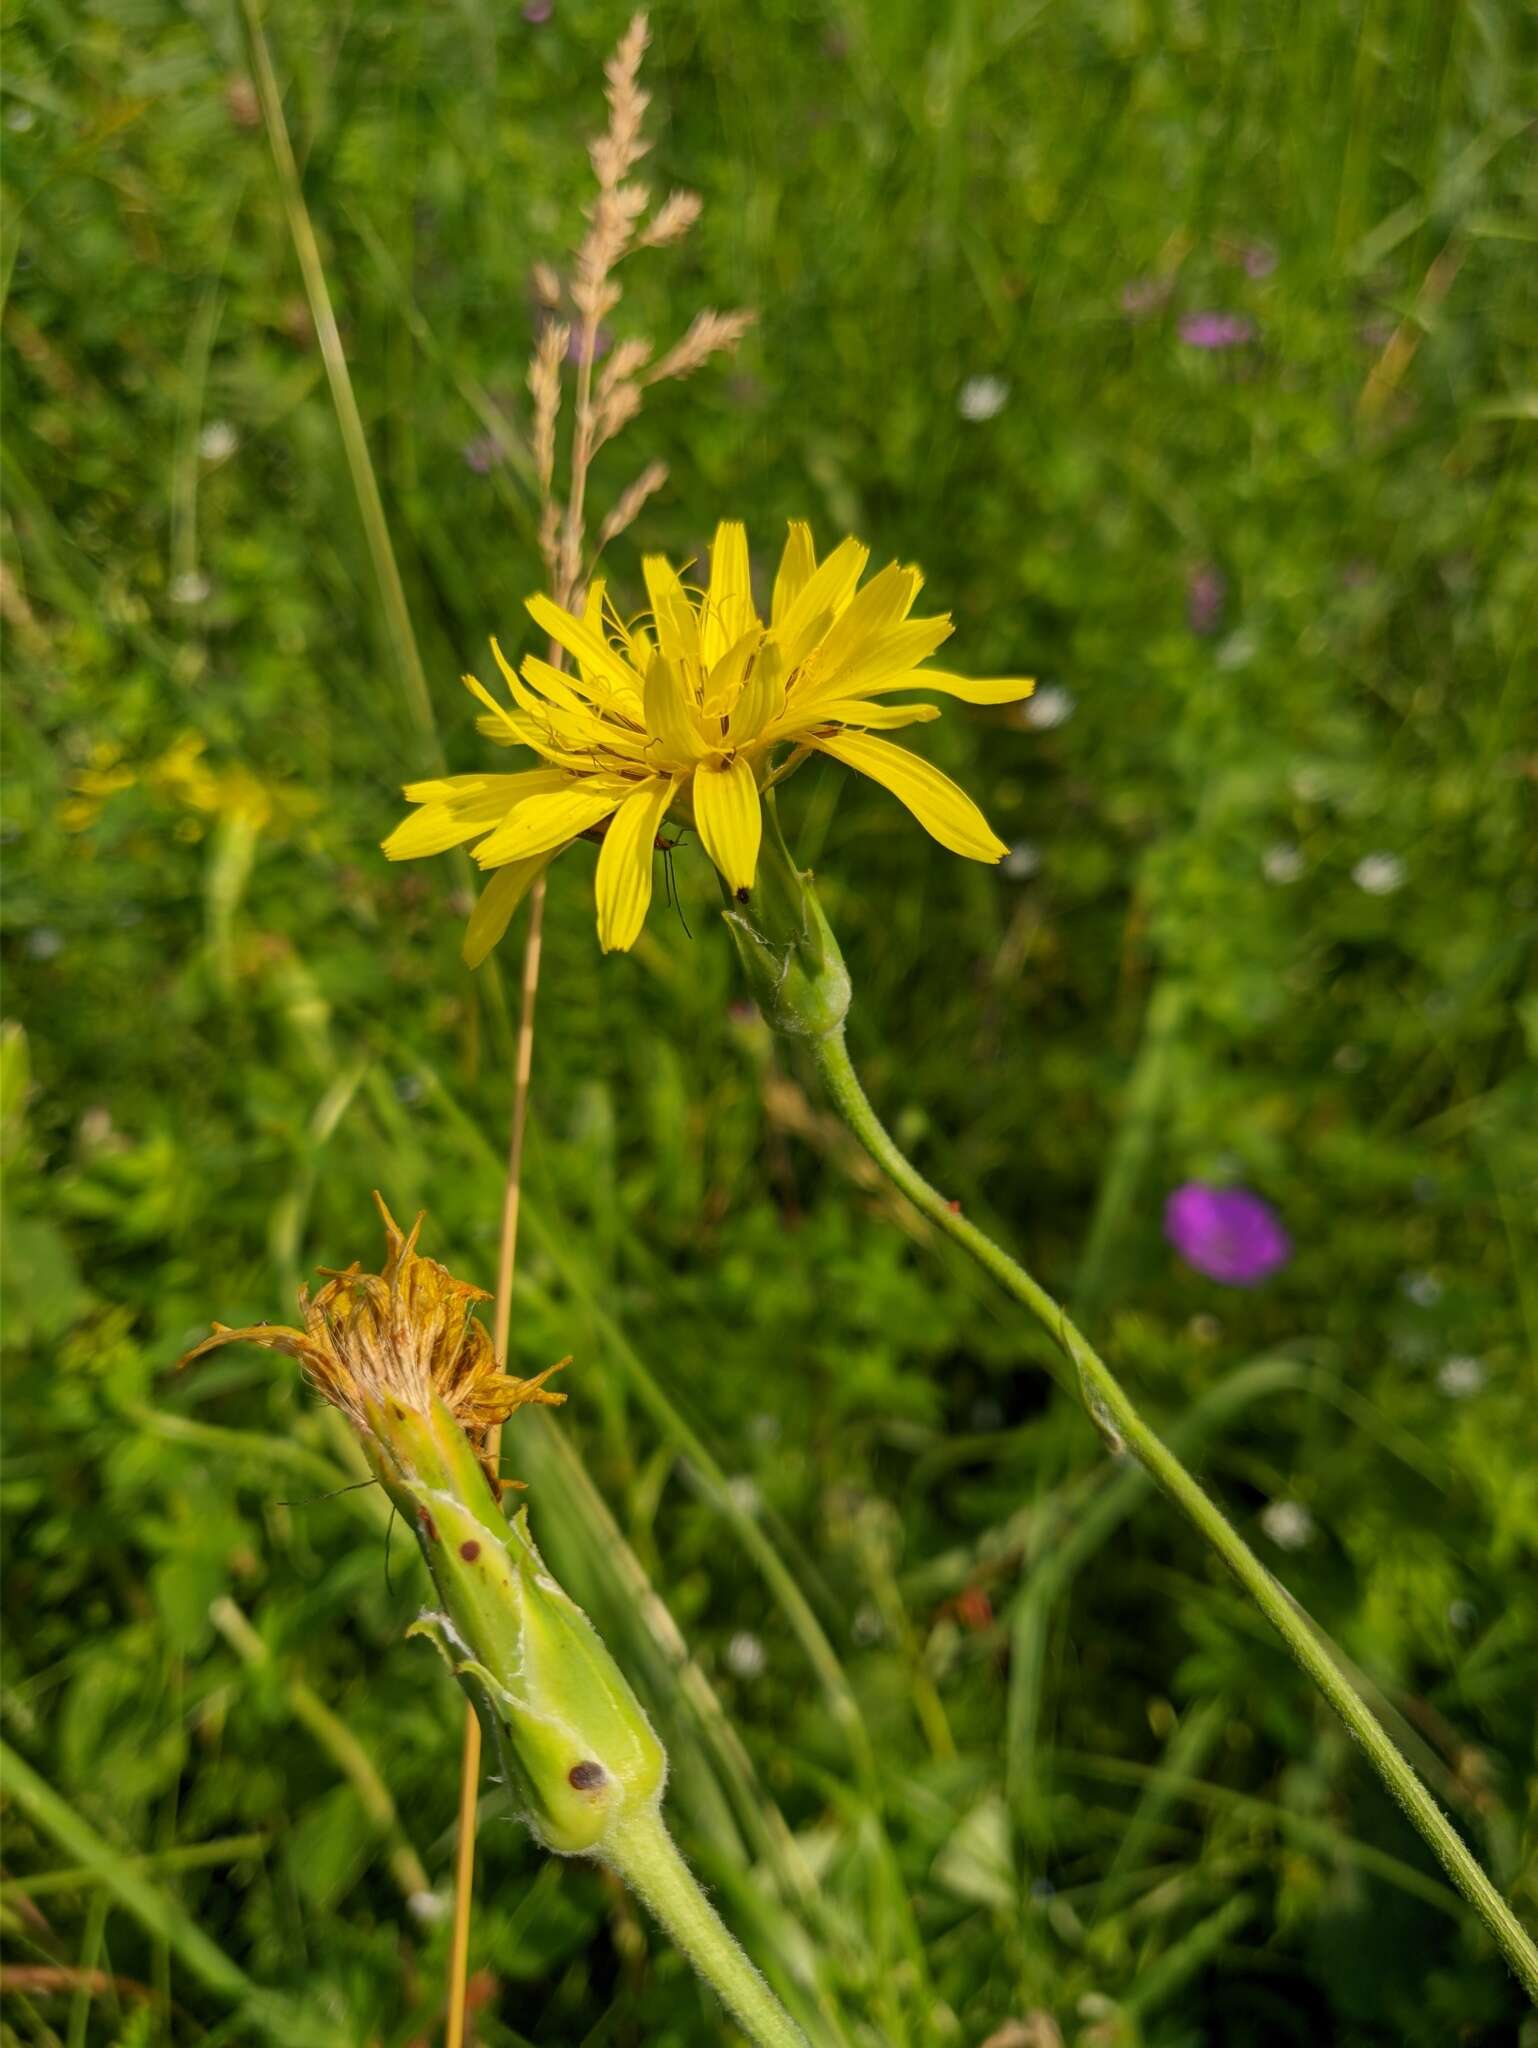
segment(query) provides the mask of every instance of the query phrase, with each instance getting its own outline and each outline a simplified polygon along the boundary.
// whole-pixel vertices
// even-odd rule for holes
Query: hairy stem
[[[656,1806],[648,1804],[614,1825],[605,1838],[602,1855],[639,1896],[699,1974],[710,1985],[753,2040],[766,2048],[807,2048],[806,2037],[777,2000],[720,1919],[671,1838]]]
[[[1310,1618],[1269,1571],[1175,1454],[1142,1418],[1112,1372],[1059,1305],[1024,1268],[937,1191],[900,1151],[872,1108],[849,1058],[842,1028],[810,1043],[823,1078],[841,1116],[878,1166],[930,1221],[965,1249],[995,1280],[1049,1330],[1075,1368],[1086,1407],[1102,1434],[1131,1453],[1219,1554],[1337,1713],[1384,1783],[1487,1927],[1530,1997],[1538,2004],[1538,1949],[1437,1803],[1340,1668]]]

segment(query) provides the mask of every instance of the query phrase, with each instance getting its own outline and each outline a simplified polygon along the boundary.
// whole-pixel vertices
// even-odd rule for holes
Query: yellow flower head
[[[1006,851],[970,797],[920,756],[874,734],[939,717],[936,704],[877,702],[883,693],[926,690],[976,704],[1003,704],[1030,694],[1028,679],[975,680],[919,667],[951,633],[949,617],[910,618],[923,579],[915,568],[891,564],[860,589],[870,550],[850,537],[818,564],[807,525],[793,521],[774,585],[767,627],[754,606],[744,525],[722,521],[711,548],[708,588],[691,588],[661,556],[643,559],[650,611],[628,625],[606,603],[603,583],[591,585],[580,617],[539,595],[526,606],[534,621],[575,663],[574,673],[530,655],[517,673],[491,642],[513,703],[502,706],[472,676],[464,681],[487,708],[479,729],[501,744],[528,746],[545,765],[517,774],[449,777],[409,785],[404,794],[419,807],[383,844],[390,859],[419,857],[476,839],[475,858],[492,875],[466,931],[465,957],[473,966],[497,943],[523,894],[554,856],[580,836],[602,836],[596,881],[599,938],[605,951],[630,948],[642,928],[652,891],[653,850],[664,818],[692,825],[730,890],[740,897],[753,888],[761,835],[761,791],[794,755],[816,749],[864,773],[891,790],[942,845],[965,857],[993,863]]]
[[[358,1264],[331,1274],[313,1299],[306,1287],[299,1290],[304,1329],[266,1324],[234,1329],[215,1323],[214,1334],[185,1355],[184,1365],[223,1345],[244,1341],[284,1353],[298,1360],[312,1384],[365,1434],[373,1433],[367,1410],[392,1404],[426,1415],[436,1394],[465,1432],[477,1437],[525,1404],[559,1404],[565,1396],[543,1390],[552,1368],[529,1381],[513,1377],[498,1369],[490,1336],[470,1311],[475,1303],[489,1299],[484,1290],[452,1276],[441,1264],[415,1251],[422,1215],[407,1235],[401,1232],[378,1193],[374,1196],[386,1229],[387,1256],[381,1273],[364,1273]]]

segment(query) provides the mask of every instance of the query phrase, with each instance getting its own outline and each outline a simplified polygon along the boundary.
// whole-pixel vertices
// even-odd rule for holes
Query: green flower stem
[[[1119,1447],[1124,1445],[1216,1550],[1342,1719],[1352,1737],[1487,1927],[1534,2003],[1538,2005],[1538,1949],[1432,1796],[1340,1669],[1310,1619],[1264,1565],[1178,1458],[1141,1417],[1111,1371],[1057,1303],[1028,1272],[930,1185],[898,1148],[873,1110],[850,1060],[841,1027],[807,1041],[837,1109],[872,1159],[925,1216],[962,1247],[1049,1330],[1074,1365],[1087,1408],[1103,1435]]]
[[[638,1895],[698,1972],[713,1988],[753,2040],[766,2048],[807,2048],[806,2037],[782,2007],[719,1918],[671,1838],[654,1801],[631,1808],[608,1829],[599,1853]]]

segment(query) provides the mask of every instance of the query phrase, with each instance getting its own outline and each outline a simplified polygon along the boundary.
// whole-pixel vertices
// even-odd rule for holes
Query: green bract
[[[414,1625],[435,1642],[476,1708],[489,1746],[494,1746],[520,1815],[545,1848],[567,1854],[602,1851],[612,1827],[639,1807],[655,1808],[666,1776],[666,1756],[637,1698],[587,1617],[553,1578],[529,1532],[526,1510],[505,1521],[468,1440],[437,1397],[426,1415],[385,1401],[370,1413],[381,1479],[417,1534],[442,1607]]]
[[[785,844],[773,800],[764,805],[764,831],[755,884],[751,894],[723,911],[757,1006],[772,1029],[787,1036],[821,1038],[841,1028],[850,1003],[851,983],[841,952],[812,887],[810,874],[797,868]]]

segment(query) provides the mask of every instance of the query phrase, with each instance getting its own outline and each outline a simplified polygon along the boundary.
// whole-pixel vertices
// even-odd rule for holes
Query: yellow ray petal
[[[525,797],[559,788],[570,778],[553,769],[537,769],[518,774],[487,777],[458,777],[410,786],[410,790],[440,789],[449,791],[448,796],[417,800],[422,807],[402,822],[382,845],[390,860],[417,858],[443,851],[491,830]]]
[[[763,629],[757,620],[728,650],[708,673],[701,710],[706,721],[729,717],[741,694],[746,668],[762,643]],[[714,731],[707,722],[704,729],[708,734]]]
[[[619,689],[629,689],[639,698],[642,679],[607,641],[585,621],[577,619],[542,594],[526,599],[526,608],[533,619],[549,637],[577,658],[583,668]]]
[[[488,720],[477,722],[481,730],[495,729],[493,736],[498,738],[500,744],[518,743],[521,739],[517,720],[507,707],[499,704],[476,676],[466,673],[461,678],[463,685],[487,708]]]
[[[776,622],[775,632],[783,650],[787,671],[795,669],[849,603],[869,558],[869,549],[853,538],[846,538],[814,571],[786,611],[783,621]]]
[[[519,804],[499,828],[476,849],[476,861],[485,869],[553,850],[609,816],[623,800],[626,785],[618,781],[577,780],[563,775],[567,787],[545,794],[535,794]]]
[[[708,750],[699,731],[698,707],[676,664],[660,652],[653,660],[647,674],[644,699],[645,721],[652,744],[648,747],[647,758],[658,767],[687,768],[705,757]]]
[[[846,659],[836,675],[824,671],[820,655],[811,678],[811,692],[813,696],[836,695],[847,698],[868,695],[885,687],[885,678],[910,671],[949,637],[953,629],[949,617],[944,615],[931,618],[908,620],[878,633]]]
[[[722,767],[700,766],[692,780],[691,795],[695,823],[706,851],[733,891],[750,889],[754,881],[762,827],[761,805],[754,771],[740,754]]]
[[[752,600],[746,528],[740,521],[722,521],[718,525],[710,553],[711,568],[707,602],[700,623],[701,656],[709,669],[757,623]]]
[[[655,834],[679,786],[671,777],[659,777],[635,787],[612,819],[604,839],[595,880],[599,940],[603,951],[628,950],[640,933],[651,898]]]
[[[526,725],[540,736],[528,741],[550,755],[553,748],[563,756],[585,755],[588,768],[599,765],[593,756],[612,755],[639,763],[644,749],[645,739],[638,723],[620,720],[584,701],[573,689],[570,677],[535,656],[525,657],[523,674],[503,670]],[[541,695],[535,685],[552,690],[552,696]]]
[[[481,892],[467,925],[462,946],[462,956],[467,966],[477,967],[501,940],[515,911],[533,883],[556,855],[552,851],[525,859],[513,861],[496,869]]]
[[[525,657],[520,678],[508,677],[516,699],[533,717],[545,716],[551,703],[558,707],[554,727],[572,740],[607,747],[620,753],[638,755],[645,738],[640,729],[641,706],[639,700],[634,700],[635,718],[626,717],[619,708],[622,699],[603,685],[596,686],[603,694],[593,702],[580,694],[569,676],[533,655]],[[530,698],[529,689],[543,693],[543,697]]]
[[[819,685],[832,680],[843,665],[859,658],[864,648],[905,619],[920,585],[917,571],[894,563],[881,570],[851,601],[821,642],[817,656],[816,669]]]
[[[805,522],[791,520],[772,595],[771,622],[776,628],[783,622],[793,604],[813,574],[816,564],[810,528]]]
[[[828,725],[877,730],[897,729],[911,724],[932,722],[940,717],[940,707],[932,704],[909,702],[889,705],[866,699],[846,699],[819,703],[809,731]],[[798,738],[803,729],[794,711],[779,722],[780,728],[766,738]]]
[[[766,639],[761,644],[752,670],[730,715],[728,729],[729,744],[739,748],[752,744],[763,736],[784,711],[786,702],[783,656],[774,640]]]
[[[482,775],[467,775],[436,777],[404,785],[402,793],[409,803],[422,803],[451,800],[471,795],[483,787],[490,778]]]
[[[990,863],[1002,858],[1008,847],[993,833],[974,801],[944,773],[906,749],[867,735],[845,731],[834,736],[809,738],[809,744],[876,780],[896,795],[939,843],[965,857]]]
[[[497,640],[494,636],[490,642],[494,657],[515,700],[528,709],[528,689],[536,690],[548,703],[583,716],[591,715],[594,707],[590,691],[579,687],[575,679],[563,671],[533,655],[525,656],[520,673],[504,657]],[[606,685],[598,684],[605,700],[612,694]]]
[[[582,686],[594,699],[607,701],[615,709],[637,718],[640,714],[640,691],[613,666],[601,674],[588,663],[579,659],[578,667]],[[584,603],[584,623],[603,646],[611,645],[605,630],[603,611],[607,584],[601,577],[590,585]],[[646,656],[636,659],[636,648],[621,625],[619,637],[637,681],[645,673]],[[625,658],[623,653],[619,658],[622,664]]]
[[[998,705],[1019,701],[1031,695],[1036,687],[1035,678],[969,678],[950,673],[925,669],[886,678],[877,687],[883,691],[917,688],[929,689],[976,705]]]
[[[659,555],[648,555],[643,558],[643,571],[659,647],[671,662],[679,664],[700,661],[700,642],[698,618],[678,576],[666,559]]]
[[[576,772],[590,772],[592,765],[590,750],[579,758],[571,756],[553,742],[549,734],[527,721],[514,718],[511,714],[493,713],[476,719],[476,730],[499,746],[521,745],[533,749],[553,765],[571,768]]]

